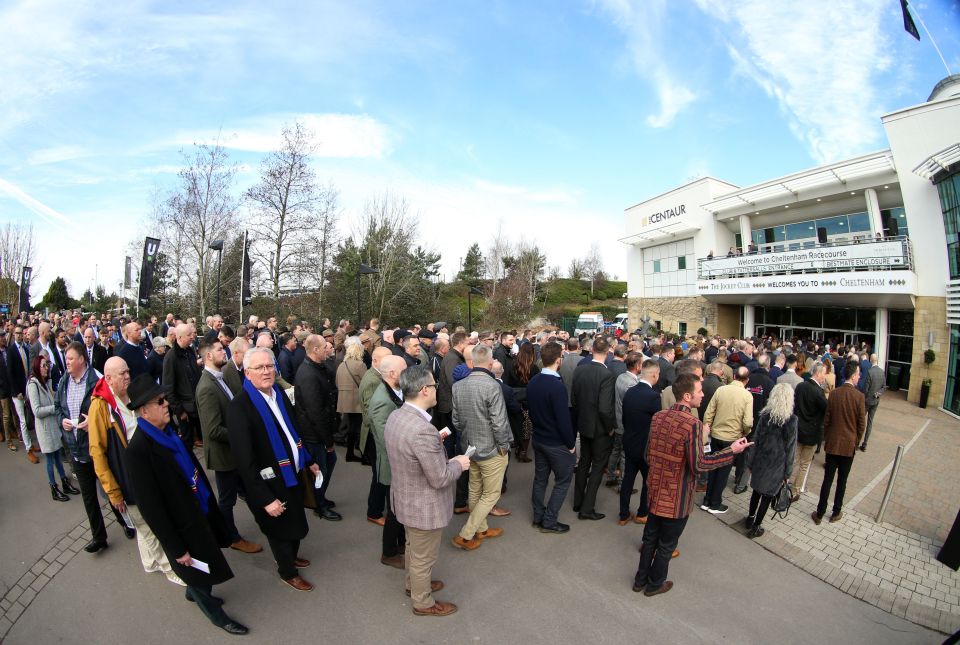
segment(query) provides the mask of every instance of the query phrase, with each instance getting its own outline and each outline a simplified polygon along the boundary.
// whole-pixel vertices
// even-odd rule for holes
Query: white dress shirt
[[[299,472],[301,468],[299,460],[299,452],[293,439],[292,435],[285,422],[278,405],[274,391],[272,389],[269,395],[263,393],[262,391],[258,390],[269,406],[285,436],[290,446],[294,461],[295,471]]]

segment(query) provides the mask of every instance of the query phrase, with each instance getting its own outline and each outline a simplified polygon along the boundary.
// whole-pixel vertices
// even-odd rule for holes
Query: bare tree
[[[217,142],[211,145],[205,144],[196,145],[193,158],[184,154],[187,165],[179,172],[179,185],[171,192],[163,203],[160,216],[171,241],[171,253],[178,271],[174,280],[182,296],[184,287],[194,297],[196,309],[202,319],[207,314],[211,271],[215,269],[215,257],[208,245],[219,239],[227,239],[236,227],[237,200],[232,193],[232,186],[237,167],[230,164],[225,149]]]
[[[594,283],[600,276],[603,272],[603,262],[598,242],[591,243],[590,252],[583,262],[583,269],[590,281],[591,287],[591,298],[594,294]]]
[[[252,209],[250,227],[255,242],[250,253],[267,266],[270,290],[274,298],[279,298],[282,284],[302,281],[303,243],[315,224],[312,216],[323,200],[323,192],[316,184],[315,173],[309,164],[310,157],[316,148],[312,133],[299,121],[290,126],[283,126],[281,147],[267,156],[261,163],[261,175],[259,183],[247,190],[245,196]]]
[[[340,217],[339,192],[331,183],[321,189],[320,198],[314,209],[312,224],[307,233],[299,258],[300,274],[309,279],[315,284],[318,294],[317,310],[318,316],[324,315],[324,290],[327,285],[337,247],[340,241],[340,235],[337,225]]]
[[[498,227],[485,256],[486,271],[487,275],[491,281],[491,298],[495,296],[498,281],[505,277],[504,257],[505,258],[511,255],[511,246],[509,240],[505,235],[503,229],[503,223],[501,219],[498,223]]]
[[[32,224],[13,223],[8,222],[0,228],[0,300],[9,303],[17,302],[17,310],[19,310],[19,289],[23,266],[32,266],[35,276],[39,268],[33,264],[36,259],[37,247],[36,237]]]
[[[585,272],[584,266],[584,262],[577,258],[571,260],[568,270],[568,278],[574,280],[583,280]]]

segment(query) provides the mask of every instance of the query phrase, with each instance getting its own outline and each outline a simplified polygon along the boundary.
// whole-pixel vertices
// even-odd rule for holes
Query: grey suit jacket
[[[577,352],[572,353],[564,353],[559,373],[567,391],[568,397],[568,406],[572,407],[572,394],[573,374],[579,362],[582,357]]]
[[[865,406],[871,407],[879,405],[880,396],[883,392],[885,388],[885,375],[884,370],[877,365],[873,365],[868,372],[867,376],[868,380],[865,393]]]
[[[392,475],[390,492],[392,508],[399,522],[405,526],[423,530],[441,529],[447,525],[452,517],[455,485],[463,470],[457,462],[448,460],[437,430],[418,410],[409,405],[404,405],[389,415],[384,431],[384,437]]]
[[[452,420],[455,428],[459,429],[463,435],[463,441],[476,447],[476,453],[472,458],[475,462],[495,456],[499,450],[508,451],[513,436],[509,422],[501,386],[489,371],[474,369],[468,376],[455,383],[453,387],[453,401]]]

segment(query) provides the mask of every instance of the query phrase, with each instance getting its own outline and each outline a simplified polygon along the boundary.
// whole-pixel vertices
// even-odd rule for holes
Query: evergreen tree
[[[457,280],[462,282],[470,286],[480,286],[485,274],[485,262],[478,243],[475,243],[470,246],[464,259],[461,270],[457,276]]]
[[[66,282],[63,277],[57,276],[53,281],[42,301],[37,306],[41,308],[47,308],[54,311],[70,308],[74,306],[74,301],[69,295]]]

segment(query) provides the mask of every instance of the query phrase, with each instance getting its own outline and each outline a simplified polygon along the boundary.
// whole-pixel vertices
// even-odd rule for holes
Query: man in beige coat
[[[730,446],[739,439],[750,434],[753,426],[753,396],[744,388],[750,373],[746,367],[741,366],[736,369],[734,381],[717,389],[704,414],[703,419],[704,426],[710,428],[710,441],[711,451],[722,450]],[[709,471],[707,489],[701,508],[713,514],[727,513],[728,507],[722,503],[722,496],[733,464]]]

